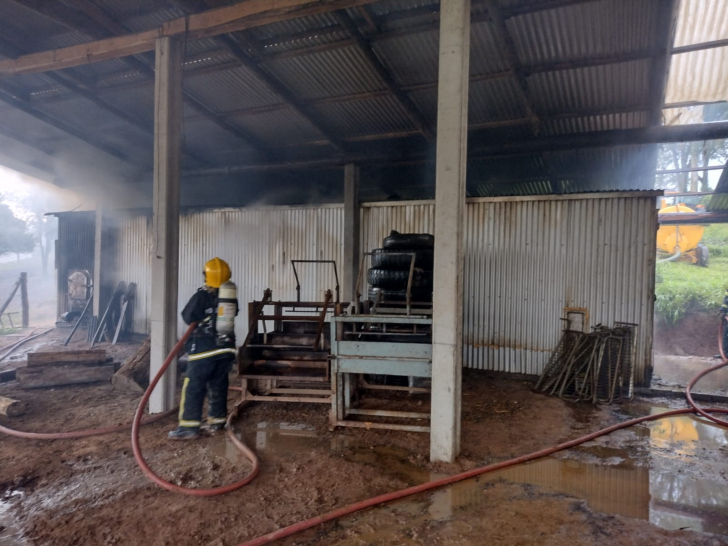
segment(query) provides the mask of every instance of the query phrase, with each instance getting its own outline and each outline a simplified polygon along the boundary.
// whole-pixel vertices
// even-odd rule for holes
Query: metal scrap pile
[[[590,334],[566,329],[561,339],[545,368],[535,387],[538,391],[572,401],[590,401],[594,403],[610,403],[632,398],[634,381],[634,358],[637,324],[616,322],[613,329],[599,325]]]

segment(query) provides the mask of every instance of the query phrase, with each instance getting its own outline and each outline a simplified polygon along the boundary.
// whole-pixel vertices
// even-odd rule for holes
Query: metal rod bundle
[[[629,323],[616,323],[612,329],[599,324],[590,334],[566,329],[535,387],[537,391],[560,397],[565,400],[578,401],[588,400],[596,404],[619,402],[625,399],[631,399],[634,382],[634,347],[637,325]]]

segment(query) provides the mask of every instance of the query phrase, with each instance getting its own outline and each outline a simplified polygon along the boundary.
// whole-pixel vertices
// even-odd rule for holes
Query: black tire
[[[373,302],[377,301],[377,296],[380,295],[380,302],[406,302],[406,289],[385,289],[377,287],[370,287],[369,292],[369,300]],[[425,288],[413,288],[411,292],[411,301],[419,303],[432,303],[432,290]]]
[[[374,250],[372,256],[372,266],[379,269],[400,270],[409,270],[411,263],[411,255],[405,252],[411,252],[415,253],[415,267],[428,271],[432,271],[434,267],[434,249],[387,249],[383,248]]]
[[[367,278],[368,284],[374,287],[396,289],[406,289],[409,281],[409,270],[392,270],[372,268],[368,270]],[[412,280],[412,288],[432,288],[432,272],[427,272],[421,269],[415,268]]]
[[[434,236],[429,234],[402,234],[393,230],[390,235],[383,239],[383,248],[390,249],[411,249],[434,248]]]

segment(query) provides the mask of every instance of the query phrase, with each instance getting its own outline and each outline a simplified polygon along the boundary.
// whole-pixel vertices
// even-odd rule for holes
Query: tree
[[[35,246],[35,239],[33,235],[29,230],[26,222],[15,216],[9,206],[0,201],[0,255],[11,253],[19,254],[23,253],[32,252]]]
[[[665,170],[693,169],[718,164],[725,164],[728,159],[728,140],[713,140],[711,141],[665,144],[661,146],[658,161],[658,169]],[[656,183],[660,188],[680,192],[710,192],[708,175],[710,171],[690,171],[659,176]],[[687,123],[695,123],[728,120],[728,103],[716,103],[691,109],[680,109],[680,112],[672,122]],[[687,119],[677,119],[681,117],[687,117]]]

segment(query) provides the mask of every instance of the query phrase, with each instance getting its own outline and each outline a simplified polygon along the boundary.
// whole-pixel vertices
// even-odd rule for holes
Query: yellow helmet
[[[223,260],[216,257],[206,263],[204,268],[205,284],[210,287],[219,288],[224,283],[228,281],[231,277],[231,271],[229,265]]]

